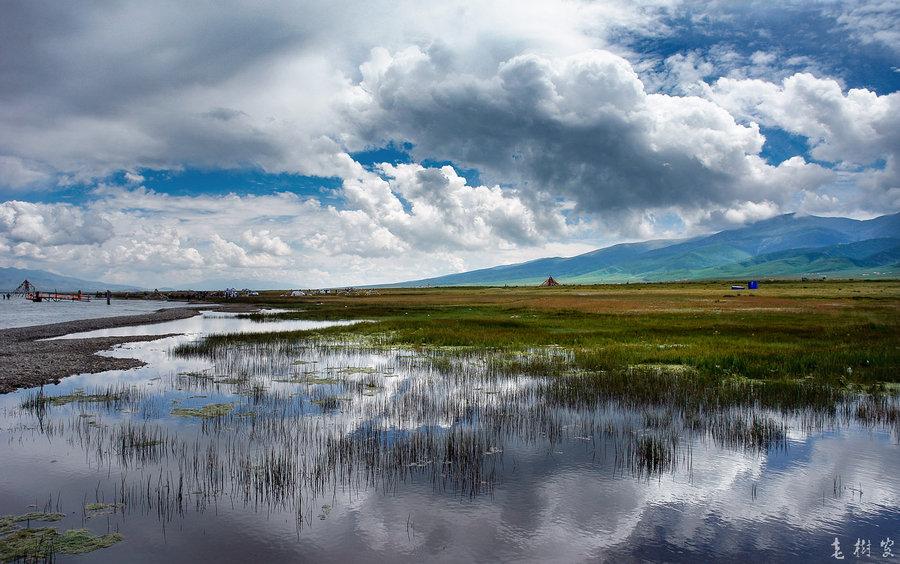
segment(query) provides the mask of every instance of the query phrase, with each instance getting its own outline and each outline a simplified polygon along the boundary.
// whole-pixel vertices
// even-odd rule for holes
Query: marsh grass
[[[101,404],[107,407],[113,408],[120,404],[130,400],[139,393],[134,388],[120,385],[88,392],[81,389],[76,389],[72,393],[52,396],[46,395],[42,389],[28,397],[21,405],[22,408],[31,411],[42,410],[49,406],[61,406],[73,403],[92,404]]]
[[[763,299],[747,296],[728,309],[715,302],[714,286],[700,284],[651,287],[645,297],[637,288],[602,291],[589,292],[582,298],[573,290],[540,294],[531,289],[512,289],[506,292],[471,289],[400,292],[391,303],[375,298],[337,298],[295,303],[297,311],[263,316],[267,319],[368,319],[373,322],[309,331],[216,336],[177,348],[178,355],[209,356],[222,347],[260,345],[273,341],[291,342],[342,341],[348,346],[376,348],[404,347],[429,351],[520,351],[557,345],[575,354],[566,366],[531,356],[526,371],[551,375],[571,370],[622,370],[639,365],[683,365],[706,375],[719,377],[736,376],[758,379],[813,378],[830,384],[900,382],[900,354],[898,350],[900,285],[847,284],[847,290],[825,285],[821,300],[799,285],[785,285]],[[512,370],[519,369],[511,357]]]
[[[127,484],[124,480],[110,502],[132,511],[156,511],[161,519],[172,519],[192,509],[213,508],[222,495],[251,507],[291,508],[297,511],[299,527],[316,520],[322,500],[332,503],[336,492],[378,491],[394,496],[405,483],[430,483],[435,491],[460,496],[490,495],[498,484],[510,479],[508,470],[520,450],[579,451],[591,464],[646,480],[690,468],[695,444],[756,454],[787,448],[788,429],[810,432],[853,422],[872,428],[886,426],[900,438],[896,422],[897,396],[886,392],[876,396],[861,389],[837,388],[808,379],[758,380],[736,377],[719,378],[665,364],[637,366],[621,371],[567,373],[548,377],[511,375],[508,361],[495,362],[474,350],[443,349],[424,353],[403,349],[366,351],[306,343],[300,345],[332,374],[368,361],[378,371],[343,375],[339,384],[299,388],[260,385],[260,397],[241,396],[235,408],[203,422],[195,434],[169,433],[150,419],[117,426],[90,427],[79,416],[43,427],[46,434],[76,434],[76,443],[106,466],[105,457],[117,457],[122,467],[142,468]],[[232,347],[216,352],[215,373],[231,370],[238,361],[250,380],[264,384],[277,379],[280,370],[289,370],[297,349],[277,341],[251,348]],[[562,347],[547,347],[515,353],[526,366],[529,353],[563,362],[574,354]],[[185,396],[217,385],[202,379]],[[434,367],[431,356],[447,359],[447,372]],[[372,387],[387,391],[362,399]],[[252,417],[242,416],[252,404]]]
[[[235,402],[195,408],[138,395],[122,401],[136,414],[128,422],[98,426],[65,411],[43,424],[41,434],[62,435],[92,458],[99,469],[115,463],[133,470],[110,498],[127,511],[155,512],[163,520],[215,507],[225,499],[233,506],[296,510],[298,526],[308,526],[346,495],[375,491],[395,497],[405,484],[430,485],[435,492],[462,497],[490,495],[500,483],[514,483],[520,458],[550,464],[561,451],[569,462],[645,480],[690,469],[695,447],[743,452],[752,456],[789,448],[789,436],[850,425],[886,429],[900,441],[896,374],[888,374],[896,362],[896,320],[888,315],[896,299],[873,297],[851,302],[842,293],[827,299],[850,303],[838,313],[814,307],[821,299],[798,291],[805,304],[798,311],[697,308],[692,288],[656,302],[656,307],[627,311],[586,311],[572,292],[542,294],[521,291],[467,290],[403,294],[407,302],[377,303],[330,300],[275,318],[298,317],[372,319],[371,323],[307,332],[216,336],[177,348],[175,355],[200,356],[211,363],[213,379],[173,375],[162,383],[176,386],[178,400],[187,403],[192,396],[233,397]],[[157,421],[169,415],[202,418],[189,431]],[[565,309],[540,301],[567,300]]]

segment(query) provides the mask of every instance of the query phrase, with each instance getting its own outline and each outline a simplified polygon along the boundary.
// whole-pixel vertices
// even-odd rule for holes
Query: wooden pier
[[[53,302],[70,301],[87,302],[91,301],[91,295],[83,293],[80,289],[77,293],[53,292],[38,291],[35,286],[26,279],[12,294],[19,295],[32,302],[55,301]],[[109,303],[109,292],[107,292],[107,303]]]
[[[91,295],[84,294],[80,291],[77,293],[68,293],[46,292],[35,291],[35,292],[25,294],[25,298],[34,302],[51,301],[59,302],[60,301],[91,301]]]

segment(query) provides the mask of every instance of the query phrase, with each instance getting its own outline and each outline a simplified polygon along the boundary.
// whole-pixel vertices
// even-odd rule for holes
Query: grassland
[[[524,361],[515,366],[521,371],[545,373],[619,371],[665,367],[672,370],[688,370],[705,378],[808,379],[838,385],[900,383],[900,281],[764,282],[758,291],[731,291],[724,282],[576,286],[549,288],[460,288],[379,290],[376,295],[321,295],[291,298],[269,292],[246,302],[288,309],[286,313],[250,316],[259,319],[366,319],[369,323],[304,332],[215,336],[179,351],[184,354],[206,354],[218,348],[256,342],[314,339],[356,339],[371,345],[464,351],[488,351],[514,359],[535,348],[558,347],[570,352],[564,365]]]

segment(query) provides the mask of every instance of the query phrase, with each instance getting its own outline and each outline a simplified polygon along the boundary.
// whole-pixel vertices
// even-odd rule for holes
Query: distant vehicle
[[[731,290],[744,290],[745,288],[744,286],[740,285],[732,285],[731,288]]]

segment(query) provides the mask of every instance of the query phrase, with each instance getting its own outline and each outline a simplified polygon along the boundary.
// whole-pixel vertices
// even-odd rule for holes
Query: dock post
[[[106,292],[106,301],[107,305],[110,305],[111,301],[111,293],[108,289]]]

